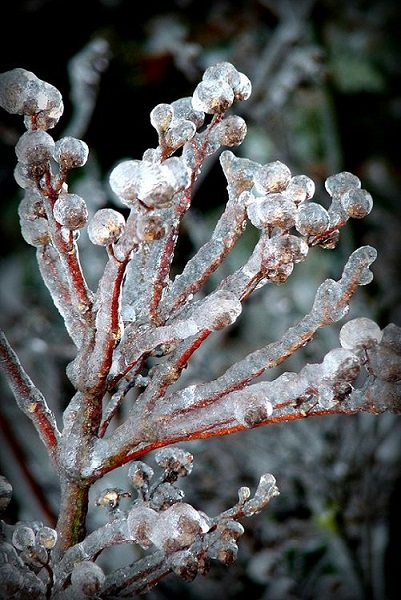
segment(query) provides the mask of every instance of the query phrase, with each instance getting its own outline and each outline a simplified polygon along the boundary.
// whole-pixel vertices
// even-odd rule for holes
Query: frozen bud
[[[379,326],[372,320],[365,317],[361,317],[349,321],[342,326],[339,336],[340,343],[343,348],[347,349],[370,348],[380,343],[382,336],[382,332]]]
[[[341,203],[344,209],[351,218],[362,218],[368,215],[371,211],[373,207],[373,199],[369,192],[363,189],[357,188],[353,188],[346,191],[341,197]]]
[[[238,540],[240,536],[244,534],[244,527],[239,522],[232,520],[225,520],[217,526],[217,530],[221,539],[228,540]],[[246,487],[247,488],[240,488],[239,493],[239,502],[243,503],[250,498],[250,489]],[[246,494],[241,494],[240,490],[247,490]]]
[[[241,144],[246,136],[247,130],[246,122],[241,117],[234,115],[225,118],[217,124],[214,133],[220,145],[229,146],[237,146]]]
[[[183,120],[174,125],[168,129],[164,137],[164,143],[171,148],[176,149],[180,148],[187,142],[193,138],[196,132],[196,128],[195,124],[191,121],[187,120]]]
[[[279,267],[269,270],[267,276],[268,281],[272,283],[279,284],[279,285],[285,283],[293,271],[294,265],[292,262],[288,262],[288,263],[280,265]]]
[[[88,220],[88,209],[85,200],[77,194],[64,192],[60,194],[53,207],[53,214],[56,221],[65,227],[70,230],[77,230],[83,227]]]
[[[38,544],[42,546],[46,549],[51,549],[55,546],[57,539],[57,531],[49,527],[45,526],[40,528],[36,535],[36,540]]]
[[[389,323],[382,331],[383,335],[381,342],[382,345],[387,347],[391,350],[396,354],[401,355],[401,327],[393,323]]]
[[[196,576],[198,572],[198,560],[190,550],[183,550],[177,552],[172,555],[171,560],[171,568],[175,574],[185,581],[192,581]]]
[[[39,247],[47,245],[50,241],[50,234],[47,219],[39,217],[33,221],[29,221],[24,219],[20,219],[20,223],[21,231],[23,237],[26,242],[32,246]]]
[[[192,99],[192,105],[194,110],[201,111],[210,114],[225,112],[232,104],[234,100],[234,93],[232,87],[224,81],[211,79],[209,80],[202,80],[195,89]]]
[[[102,569],[96,564],[90,561],[83,561],[76,564],[73,569],[71,575],[71,582],[74,589],[84,594],[84,596],[95,596],[101,589],[105,580],[105,575]]]
[[[341,284],[331,279],[326,279],[319,287],[316,294],[312,310],[320,315],[324,316],[323,324],[327,325],[339,320],[347,314],[349,310],[349,306],[347,302],[344,301],[342,288]]]
[[[108,208],[104,208],[97,211],[90,220],[88,226],[88,235],[90,240],[93,244],[105,246],[115,243],[121,236],[124,230],[125,224],[124,216],[116,210]]]
[[[172,505],[182,501],[184,497],[184,492],[179,488],[168,481],[159,484],[152,492],[151,497],[150,506],[157,511],[165,510]],[[167,478],[174,481],[177,477],[177,475],[173,473],[167,473]]]
[[[348,190],[354,188],[361,188],[361,183],[358,177],[351,173],[346,171],[333,175],[327,178],[325,182],[325,187],[328,193],[332,196],[336,193],[343,193]]]
[[[47,170],[47,165],[41,166],[28,167],[20,162],[19,161],[15,167],[13,175],[16,182],[20,187],[26,190],[30,190],[34,189],[36,191],[38,182]]]
[[[12,545],[19,550],[23,550],[27,548],[31,548],[35,546],[35,534],[32,528],[27,526],[19,525],[14,531],[12,537]]]
[[[193,466],[193,458],[192,454],[179,448],[173,447],[166,447],[168,448],[163,448],[157,451],[155,455],[155,460],[158,465],[167,471],[181,477],[189,475],[191,473]]]
[[[150,120],[153,127],[160,133],[164,133],[169,127],[173,117],[174,113],[173,107],[170,104],[162,103],[154,107],[150,114]]]
[[[28,167],[35,167],[41,165],[47,165],[52,157],[55,145],[53,138],[43,130],[26,131],[20,138],[17,143],[15,149],[16,154],[19,161]]]
[[[54,86],[42,81],[33,73],[21,68],[17,68],[10,71],[0,74],[0,105],[7,111],[13,114],[28,115],[38,115],[40,118],[36,125],[43,129],[51,127],[55,125],[62,113],[63,109],[62,97],[60,93]]]
[[[355,380],[360,371],[360,362],[357,356],[348,349],[342,348],[335,348],[327,353],[325,356],[322,364],[323,374],[325,378],[333,378],[341,380],[350,381]]]
[[[215,558],[227,566],[231,565],[236,561],[238,553],[238,546],[234,540],[229,540],[227,541],[223,541],[216,543],[215,548]]]
[[[62,138],[55,143],[54,152],[53,154],[56,161],[62,168],[69,169],[83,166],[87,161],[89,153],[89,149],[86,143],[79,139],[69,136]]]
[[[257,198],[252,202],[250,202],[247,208],[247,213],[249,219],[255,227],[262,228],[269,226],[277,227],[283,229],[289,229],[295,224],[296,207],[295,203],[290,200],[280,193],[271,193],[266,196]]]
[[[300,205],[296,214],[295,225],[297,231],[303,235],[318,235],[326,231],[330,223],[330,217],[328,212],[324,207],[317,203],[313,202],[309,202]]]
[[[142,162],[139,160],[127,160],[118,164],[112,171],[109,178],[110,187],[117,196],[125,203],[130,205],[138,198],[139,179]]]
[[[181,191],[189,186],[191,181],[191,171],[184,162],[181,157],[174,156],[169,158],[164,161],[162,165],[164,169],[168,169],[172,179],[172,183],[174,191],[175,192]]]
[[[376,377],[388,382],[401,382],[401,357],[390,348],[381,344],[379,346],[368,351],[369,359],[369,365],[370,371],[374,373]]]
[[[43,200],[40,194],[35,190],[27,190],[19,204],[18,208],[18,212],[20,219],[25,219],[31,221],[35,220],[39,217],[46,218],[46,212],[43,204]]]
[[[127,523],[130,534],[133,541],[145,549],[150,547],[153,543],[150,539],[150,533],[154,527],[157,527],[158,517],[158,513],[154,510],[142,504],[138,504],[133,506],[128,515],[127,519]]]
[[[167,552],[174,552],[192,544],[198,535],[206,532],[209,528],[204,518],[191,505],[181,502],[174,504],[159,514],[159,518],[154,525],[150,533],[150,539],[157,547]]]
[[[164,220],[159,214],[147,213],[139,215],[136,225],[136,230],[137,236],[139,241],[148,242],[161,239],[165,236],[167,230],[165,224]]]
[[[308,244],[302,238],[292,235],[286,234],[288,235],[278,236],[271,239],[271,247],[274,251],[276,258],[276,260],[284,265],[290,263],[297,263],[303,261],[307,256],[309,249]]]
[[[147,486],[154,473],[153,469],[142,461],[134,461],[130,466],[128,472],[128,478],[132,485],[137,489]]]
[[[312,198],[315,192],[315,185],[312,179],[311,179],[305,175],[292,176],[285,190],[285,194],[289,197],[297,204],[303,202]]]
[[[233,403],[234,415],[237,421],[246,427],[255,427],[268,419],[271,415],[273,411],[273,407],[268,398],[259,393],[256,393],[250,389],[245,389],[245,390],[237,392],[232,395]]]
[[[183,120],[190,121],[194,124],[196,129],[202,126],[204,122],[205,116],[203,111],[198,111],[193,108],[192,101],[192,97],[185,97],[173,101],[171,105],[173,109],[174,113],[173,120],[173,124],[178,124],[178,122]]]
[[[233,89],[238,87],[241,82],[240,74],[237,70],[231,63],[227,62],[222,62],[211,66],[207,68],[203,75],[202,79],[205,81],[219,81],[225,82],[230,85]]]
[[[248,159],[236,157],[231,151],[226,150],[221,153],[219,160],[228,183],[235,186],[238,196],[243,191],[249,190],[253,187],[256,174],[261,167],[261,165]]]
[[[131,497],[131,494],[119,488],[107,488],[101,492],[96,501],[96,506],[102,506],[106,507],[110,509],[114,509],[118,507],[122,498],[126,498]]]
[[[247,76],[239,71],[240,80],[238,84],[233,86],[234,96],[235,96],[235,100],[239,101],[243,101],[247,100],[250,96],[252,92],[252,86],[251,82]]]
[[[291,178],[291,171],[286,165],[279,161],[275,161],[262,166],[255,175],[255,185],[262,193],[281,192],[286,188]]]

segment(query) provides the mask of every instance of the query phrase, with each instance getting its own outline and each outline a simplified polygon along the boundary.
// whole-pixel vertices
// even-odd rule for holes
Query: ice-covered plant
[[[326,354],[318,364],[307,364],[298,372],[285,372],[269,381],[265,371],[280,364],[311,340],[317,331],[346,317],[355,289],[372,281],[371,267],[377,250],[367,245],[352,252],[338,280],[327,279],[318,288],[310,311],[278,340],[253,351],[216,378],[204,380],[181,377],[191,366],[191,356],[209,336],[217,335],[237,320],[248,297],[263,285],[284,284],[298,262],[304,261],[315,246],[333,250],[348,219],[365,217],[372,209],[372,198],[355,175],[345,171],[329,177],[324,184],[331,200],[327,209],[314,199],[315,185],[307,175],[293,173],[280,160],[262,165],[224,150],[218,157],[227,182],[228,201],[209,238],[174,277],[172,267],[181,221],[191,205],[195,183],[206,159],[224,147],[240,146],[247,132],[245,120],[229,111],[234,103],[245,101],[251,94],[251,81],[228,62],[208,67],[192,96],[156,106],[149,116],[158,136],[158,147],[148,149],[141,159],[123,160],[110,173],[110,187],[125,208],[101,208],[91,216],[84,199],[68,189],[69,170],[84,166],[89,152],[84,141],[68,136],[55,141],[49,133],[64,112],[61,92],[21,67],[0,74],[0,105],[9,112],[23,116],[26,130],[16,145],[15,179],[24,192],[19,208],[22,236],[35,249],[40,272],[76,348],[76,354],[66,372],[75,392],[58,423],[51,406],[24,370],[5,336],[1,334],[1,363],[20,409],[30,418],[42,440],[59,479],[61,496],[58,520],[55,530],[38,522],[1,525],[0,574],[2,596],[20,598],[120,597],[145,592],[172,571],[187,581],[206,573],[213,558],[230,565],[236,558],[237,542],[244,530],[239,521],[260,511],[278,492],[273,475],[263,474],[252,498],[248,487],[240,488],[238,504],[213,518],[187,503],[176,480],[191,473],[193,455],[174,444],[317,415],[393,412],[400,412],[401,346],[400,329],[392,324],[382,329],[369,318],[355,318],[343,325],[338,346]],[[105,488],[95,503],[106,510],[105,524],[89,533],[85,530],[90,488],[103,476],[129,462],[127,489]],[[105,247],[105,266],[95,291],[90,290],[79,256],[79,230],[86,227],[91,243]],[[254,227],[260,235],[244,265],[222,276],[213,290],[206,286],[248,227]],[[118,544],[135,544],[145,552],[142,558],[109,573],[95,563],[103,550]],[[153,469],[139,459],[152,450],[160,473],[156,478]],[[7,481],[2,481],[1,508],[5,507],[12,491]],[[120,412],[128,394],[135,398],[124,413]]]

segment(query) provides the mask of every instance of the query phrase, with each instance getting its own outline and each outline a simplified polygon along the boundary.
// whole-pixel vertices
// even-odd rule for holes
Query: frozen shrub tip
[[[193,471],[193,454],[172,444],[207,438],[308,417],[338,414],[401,412],[401,329],[392,323],[382,329],[372,320],[361,316],[342,326],[339,344],[318,361],[266,381],[265,374],[304,347],[322,327],[337,323],[347,315],[354,292],[372,280],[371,265],[377,256],[374,248],[366,245],[352,252],[337,280],[328,278],[317,287],[310,311],[276,340],[239,358],[217,377],[198,369],[194,354],[211,335],[218,343],[241,316],[248,297],[267,284],[283,284],[316,245],[333,250],[348,219],[365,217],[372,210],[373,200],[356,176],[346,171],[328,177],[325,184],[331,203],[327,209],[312,200],[316,188],[309,176],[294,173],[280,160],[262,164],[220,149],[240,145],[248,132],[244,118],[234,114],[235,103],[251,96],[251,81],[228,61],[208,67],[192,96],[157,105],[149,115],[157,136],[156,147],[145,150],[141,159],[124,159],[110,171],[108,186],[125,210],[103,207],[91,213],[88,202],[69,188],[70,169],[84,167],[90,151],[85,142],[69,135],[56,140],[46,131],[55,125],[64,110],[59,90],[21,68],[0,74],[0,106],[11,113],[23,115],[26,130],[16,145],[15,181],[24,191],[18,210],[22,236],[35,250],[40,273],[75,347],[75,355],[66,368],[74,393],[61,416],[28,376],[4,334],[0,332],[0,360],[19,408],[33,422],[58,476],[61,491],[58,518],[54,529],[39,522],[0,523],[0,594],[5,597],[63,600],[73,597],[119,598],[145,593],[171,572],[188,581],[208,572],[214,559],[230,566],[237,558],[239,539],[245,530],[239,521],[260,512],[279,492],[272,474],[261,475],[255,494],[246,486],[239,488],[237,504],[212,518],[186,501],[180,482]],[[227,201],[208,238],[179,269],[173,260],[185,216],[191,206],[195,185],[207,159],[217,152],[227,185]],[[102,255],[105,262],[94,291],[90,289],[80,255],[88,250],[76,230],[86,228],[91,243],[108,247]],[[132,563],[105,573],[98,564],[106,549],[122,544],[135,545],[146,551],[142,558],[132,551]],[[125,487],[107,486],[89,503],[92,485],[128,464]],[[233,269],[227,255],[240,243],[248,224],[254,227],[254,248],[243,243],[240,265]],[[0,509],[6,509],[13,489],[0,477]],[[105,512],[104,525],[85,517],[97,505],[100,520]],[[212,346],[209,360],[219,365],[218,346]],[[155,470],[141,459],[153,451]]]

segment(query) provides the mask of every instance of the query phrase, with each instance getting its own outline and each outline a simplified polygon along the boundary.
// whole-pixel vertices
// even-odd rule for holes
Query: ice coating
[[[223,290],[219,290],[206,298],[194,311],[192,315],[192,319],[198,328],[204,328],[212,330],[219,330],[235,322],[242,310],[242,305],[238,298],[232,293]]]
[[[225,81],[212,79],[202,80],[196,87],[192,97],[192,105],[195,111],[202,111],[209,114],[221,113],[228,109],[232,104],[234,100],[234,93],[232,87],[227,83]]]
[[[368,215],[371,211],[373,207],[373,200],[371,194],[366,190],[358,188],[350,188],[341,197],[341,204],[349,216],[353,218],[362,218]]]
[[[133,540],[143,548],[149,548],[152,544],[153,541],[150,537],[152,529],[158,527],[157,523],[159,517],[157,512],[149,507],[141,503],[133,506],[129,513],[127,520],[128,528]]]
[[[75,565],[71,574],[71,583],[76,590],[82,592],[86,596],[93,596],[101,589],[106,577],[100,566],[90,561],[82,561]]]
[[[125,220],[123,215],[114,209],[104,208],[106,209],[99,209],[92,217],[88,225],[88,234],[89,238],[93,244],[106,246],[116,242],[122,234],[125,224]]]
[[[269,226],[278,227],[284,229],[289,229],[295,224],[296,207],[295,203],[280,193],[272,193],[265,196],[262,196],[248,202],[247,210],[248,218],[256,228],[263,228]]]

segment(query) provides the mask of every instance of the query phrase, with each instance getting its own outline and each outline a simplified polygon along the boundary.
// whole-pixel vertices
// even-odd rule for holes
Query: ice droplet
[[[96,564],[90,561],[84,561],[78,563],[75,565],[71,574],[71,581],[73,588],[81,592],[86,596],[94,596],[101,588],[105,580],[105,575],[102,569]]]
[[[143,548],[148,548],[151,546],[152,542],[150,538],[150,533],[155,524],[157,528],[158,513],[154,510],[143,504],[136,504],[130,511],[127,520],[128,528],[133,540]]]

